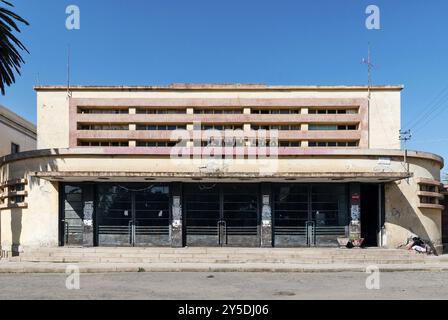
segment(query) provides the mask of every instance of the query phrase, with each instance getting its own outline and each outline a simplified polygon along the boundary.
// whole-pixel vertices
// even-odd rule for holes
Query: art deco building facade
[[[440,172],[444,162],[440,156],[424,152],[408,151],[406,163],[399,139],[401,86],[373,86],[370,91],[364,86],[179,85],[165,86],[119,87],[82,86],[67,88],[60,86],[36,86],[38,115],[38,150],[4,157],[0,164],[2,202],[1,241],[3,250],[25,250],[28,246],[240,246],[263,247],[338,246],[337,238],[361,236],[367,245],[394,248],[414,233],[430,241],[440,251],[442,247],[442,214]]]

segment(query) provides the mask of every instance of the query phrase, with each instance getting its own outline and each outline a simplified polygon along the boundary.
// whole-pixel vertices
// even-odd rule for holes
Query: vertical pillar
[[[270,184],[262,184],[261,188],[262,204],[261,219],[262,217],[261,224],[261,247],[272,247],[273,242],[272,239],[272,220],[271,199],[271,195]]]
[[[82,187],[83,199],[83,244],[82,242],[83,247],[92,247],[94,244],[94,230],[93,225],[94,203],[94,185],[87,185]]]
[[[359,183],[351,183],[349,186],[350,192],[349,190],[350,196],[350,216],[349,235],[350,239],[357,238],[361,238],[361,214],[360,205],[361,195],[360,193],[361,189]]]
[[[171,247],[183,247],[183,223],[182,214],[181,191],[182,187],[181,183],[173,183],[171,192],[172,196],[172,216],[170,229],[171,241]]]

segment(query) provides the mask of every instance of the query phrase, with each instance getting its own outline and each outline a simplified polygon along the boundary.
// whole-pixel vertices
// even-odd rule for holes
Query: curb
[[[92,264],[60,263],[56,264],[30,263],[0,263],[0,274],[37,273],[58,273],[65,274],[67,266],[78,266],[80,273],[107,273],[130,272],[263,272],[308,273],[313,273],[354,272],[361,272],[365,273],[368,265],[355,265],[323,266],[315,267],[311,266],[289,265],[282,265],[254,264],[250,265],[238,264],[218,264],[214,265],[180,264],[111,264],[107,263],[103,264]],[[448,272],[448,265],[441,265],[375,265],[383,272]]]

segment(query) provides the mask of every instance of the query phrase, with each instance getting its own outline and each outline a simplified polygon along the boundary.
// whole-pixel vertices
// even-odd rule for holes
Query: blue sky
[[[16,6],[16,11],[32,23],[20,35],[30,52],[24,56],[26,63],[15,85],[7,89],[7,96],[0,96],[0,102],[31,121],[36,121],[35,94],[31,87],[36,84],[66,84],[67,47],[70,43],[72,54],[72,84],[132,85],[139,84],[167,84],[175,82],[208,83],[235,83],[298,84],[366,84],[366,67],[360,62],[367,52],[367,43],[371,42],[374,65],[373,80],[375,84],[405,84],[402,99],[402,118],[403,128],[422,117],[426,110],[436,110],[415,126],[410,148],[434,152],[448,158],[447,104],[448,100],[448,37],[448,0],[421,0],[315,0],[311,1],[291,0],[228,0],[224,1],[210,0],[94,0],[57,0],[23,1],[11,0]],[[371,3],[381,8],[381,30],[367,30],[365,26],[365,9]],[[81,11],[81,29],[69,31],[65,27],[66,7],[71,4],[78,5]]]

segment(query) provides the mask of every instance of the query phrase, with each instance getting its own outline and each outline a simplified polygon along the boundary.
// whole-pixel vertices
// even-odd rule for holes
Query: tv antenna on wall
[[[70,66],[71,62],[70,60],[71,56],[71,51],[70,44],[68,44],[67,53],[67,99],[70,99],[72,95],[70,88],[70,76],[71,68],[70,70],[71,64]]]
[[[371,96],[372,76],[372,70],[374,66],[372,62],[371,55],[370,43],[368,43],[368,53],[367,58],[363,58],[362,61],[363,64],[367,65],[368,77],[368,84],[367,88],[368,94],[367,98],[368,98],[367,104],[368,130],[368,148],[370,148],[370,108]]]
[[[374,66],[372,62],[371,55],[370,43],[368,43],[368,53],[367,58],[363,58],[362,63],[365,63],[363,64],[367,65],[368,77],[368,97],[370,101],[370,96],[372,81],[372,70]]]

